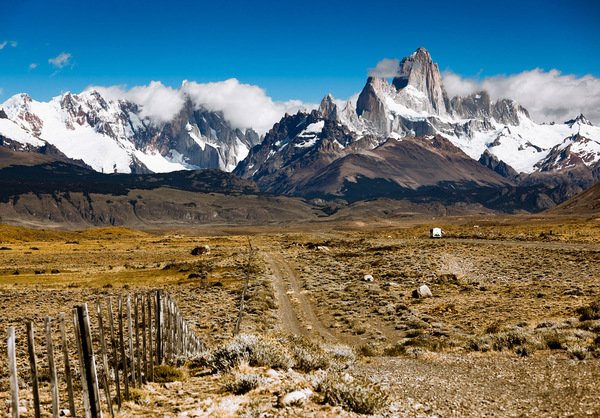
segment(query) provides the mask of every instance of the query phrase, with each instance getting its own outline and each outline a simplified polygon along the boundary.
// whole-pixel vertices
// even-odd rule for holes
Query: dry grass
[[[429,351],[452,353],[480,352],[526,356],[560,355],[566,358],[594,360],[600,356],[600,282],[600,250],[597,238],[600,234],[600,222],[593,220],[577,223],[570,221],[548,223],[529,219],[525,222],[511,221],[463,220],[441,225],[448,235],[440,240],[427,239],[428,224],[371,228],[309,230],[283,234],[263,229],[251,238],[253,246],[258,248],[257,270],[252,273],[241,332],[264,336],[250,342],[231,341],[244,275],[247,237],[236,233],[252,234],[255,230],[228,230],[226,235],[163,232],[142,232],[121,228],[107,228],[78,232],[37,230],[0,226],[0,257],[0,330],[15,324],[18,334],[24,335],[24,320],[31,319],[36,323],[40,359],[46,354],[41,331],[44,317],[67,311],[80,302],[94,303],[98,298],[105,303],[105,297],[160,288],[172,293],[183,313],[212,349],[191,368],[193,372],[238,370],[240,364],[306,373],[324,369],[341,370],[353,361],[353,353],[302,338],[278,334],[278,310],[269,270],[259,254],[278,253],[297,274],[303,298],[310,304],[319,323],[337,340],[354,346],[357,353],[368,360],[373,356],[417,356]],[[0,357],[0,396],[4,401],[7,387],[5,354]],[[414,299],[409,294],[422,283],[431,287],[433,298]],[[27,379],[25,340],[17,340],[23,378]],[[312,321],[300,310],[297,316],[307,335],[317,335],[308,327]],[[210,254],[191,256],[192,248],[209,244]],[[292,306],[299,310],[298,292],[288,288]],[[373,274],[374,282],[362,281],[364,274]],[[5,339],[0,339],[0,352],[6,354]]]

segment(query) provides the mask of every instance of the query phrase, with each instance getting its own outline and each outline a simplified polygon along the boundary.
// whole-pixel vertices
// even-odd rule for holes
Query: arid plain
[[[353,416],[365,411],[386,416],[598,416],[600,412],[600,239],[600,218],[499,217],[415,218],[405,222],[324,222],[286,227],[231,227],[192,229],[135,230],[116,227],[78,231],[42,230],[0,225],[0,330],[12,325],[24,336],[24,320],[31,319],[41,331],[44,317],[70,311],[75,304],[159,288],[168,290],[207,345],[207,357],[181,365],[182,376],[169,383],[150,383],[139,390],[138,397],[124,404],[117,416]],[[247,358],[224,370],[209,367],[219,348],[231,346],[246,273],[251,272],[240,332],[272,343],[293,360],[286,366],[260,363]],[[326,383],[332,376],[372,391],[363,403],[373,403],[371,410],[331,396]],[[9,413],[5,337],[0,341],[0,414]],[[22,380],[27,382],[26,343],[16,340]],[[412,292],[422,285],[428,285],[433,297],[415,298]],[[297,346],[321,360],[307,367]],[[443,239],[429,239],[429,227],[440,226],[445,232]],[[247,390],[236,390],[243,376],[257,377]],[[304,392],[303,398],[286,404],[285,394]],[[208,245],[210,252],[192,256],[192,248]],[[43,402],[50,403],[47,382],[42,384]],[[31,394],[26,384],[21,390],[25,405]],[[43,359],[44,345],[40,338],[38,345]]]

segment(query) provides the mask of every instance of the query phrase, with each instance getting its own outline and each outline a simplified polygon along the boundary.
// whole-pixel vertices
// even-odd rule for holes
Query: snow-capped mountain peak
[[[573,125],[584,125],[593,126],[593,125],[582,113],[575,118],[564,122],[565,124],[571,126],[569,127],[573,127]]]
[[[404,58],[400,63],[398,75],[392,80],[392,84],[400,95],[405,94],[409,97],[427,98],[426,103],[432,107],[427,106],[427,110],[432,114],[443,115],[447,114],[447,95],[444,89],[440,72],[437,64],[433,62],[430,53],[424,48],[419,48],[409,56]]]
[[[442,135],[474,159],[479,160],[485,152],[519,172],[528,173],[539,171],[543,161],[554,147],[576,134],[595,140],[600,140],[600,129],[595,127],[582,115],[563,124],[537,124],[531,118],[529,112],[515,101],[508,98],[500,98],[494,101],[485,90],[463,97],[458,96],[448,100],[438,68],[427,50],[420,48],[400,62],[398,74],[391,82],[381,77],[369,77],[354,107],[347,106],[340,112],[331,97],[324,98],[319,111],[329,119],[334,114],[337,120],[359,136],[370,135],[380,139],[373,144],[381,144],[388,138],[400,138],[410,136]],[[572,152],[585,154],[581,161],[589,167],[600,160],[600,152],[595,152],[595,147],[588,144],[570,148]]]
[[[53,144],[69,158],[83,161],[97,171],[106,172],[165,172],[185,169],[214,168],[230,171],[246,156],[250,148],[259,141],[258,135],[250,129],[245,132],[233,128],[218,112],[211,112],[187,102],[171,122],[157,121],[145,116],[140,106],[127,100],[107,97],[97,90],[89,89],[77,94],[67,92],[46,102],[39,102],[24,94],[18,94],[8,99],[2,106],[11,125],[4,121],[0,126],[0,135],[16,138],[38,147],[41,142]]]

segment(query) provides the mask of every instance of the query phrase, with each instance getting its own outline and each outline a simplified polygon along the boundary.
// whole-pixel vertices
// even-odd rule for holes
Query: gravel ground
[[[418,358],[397,358],[383,357],[373,358],[370,363],[357,363],[351,372],[356,375],[368,376],[390,390],[393,401],[392,409],[400,416],[480,417],[485,416],[491,417],[522,416],[533,417],[600,416],[600,360],[577,361],[560,356],[542,355],[526,358],[496,353],[487,355],[460,355],[428,353]]]

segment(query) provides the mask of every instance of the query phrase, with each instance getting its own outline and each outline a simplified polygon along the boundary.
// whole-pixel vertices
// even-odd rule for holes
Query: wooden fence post
[[[170,339],[171,335],[170,328],[171,313],[170,311],[169,294],[165,294],[163,299],[164,309],[164,333],[163,331],[164,339],[164,356],[165,362],[167,365],[170,361]]]
[[[114,357],[112,366],[113,366],[114,377],[115,383],[116,388],[117,402],[119,409],[121,408],[121,395],[119,373],[119,364],[118,357],[117,342],[115,336],[113,314],[112,297],[108,297],[108,305],[109,323],[111,338],[111,344],[113,356]]]
[[[154,381],[154,357],[153,352],[154,350],[152,334],[152,307],[154,298],[150,292],[147,296],[148,318],[148,328],[149,346],[148,344],[149,352],[149,381]],[[155,313],[156,316],[156,310]]]
[[[155,324],[156,340],[156,364],[159,365],[162,363],[162,347],[161,318],[162,314],[161,299],[161,295],[160,290],[156,290],[155,293],[156,304],[155,309],[155,320],[156,326]]]
[[[100,344],[102,358],[103,370],[102,379],[108,410],[112,417],[114,417],[114,413],[112,404],[109,381],[109,376],[110,370],[108,364],[108,360],[107,349],[105,339],[104,328],[103,323],[102,308],[100,300],[96,300],[96,309],[98,324]]]
[[[37,364],[37,361],[35,353],[34,326],[33,321],[27,321],[26,326],[27,330],[28,346],[28,351],[31,373],[31,379],[33,396],[34,408],[34,413],[36,418],[40,418],[41,414],[40,408],[39,387]]]
[[[47,349],[49,370],[50,376],[51,389],[52,401],[52,413],[54,418],[59,418],[59,395],[57,377],[56,366],[54,360],[54,352],[53,345],[51,324],[52,318],[48,315],[45,320],[45,328]]]
[[[136,361],[137,379],[138,387],[141,387],[142,380],[141,361],[140,343],[139,326],[139,297],[136,293],[134,296],[134,318],[135,324],[134,322],[135,336],[135,351],[136,355],[135,357]]]
[[[13,418],[19,418],[19,404],[18,381],[15,341],[15,329],[11,325],[8,329],[7,345],[9,374],[11,395],[11,414]]]
[[[146,322],[147,324],[146,317],[146,294],[142,292],[140,301],[141,305],[141,318],[142,348],[143,370],[143,383],[146,383],[148,380],[148,373],[147,350],[147,344],[146,327],[147,329]]]
[[[132,376],[132,381],[133,387],[137,387],[136,367],[136,363],[134,347],[132,318],[131,299],[130,295],[128,293],[127,298],[127,310],[128,332],[129,354],[130,356]]]
[[[67,386],[67,391],[69,406],[70,415],[74,417],[76,416],[76,412],[75,408],[73,388],[71,367],[70,364],[68,350],[68,345],[65,327],[65,313],[61,312],[59,315],[59,328],[61,336],[62,344],[63,359],[64,363],[65,371],[65,378]]]
[[[84,393],[84,402],[87,418],[102,418],[102,411],[100,406],[99,393],[97,374],[93,349],[87,304],[83,304],[78,306],[74,309],[77,321],[77,331],[81,358],[80,358],[82,381],[82,385]]]
[[[129,384],[128,369],[127,358],[125,354],[125,348],[123,326],[123,299],[121,294],[118,300],[118,317],[120,348],[124,379],[124,391],[125,399],[129,401]]]

